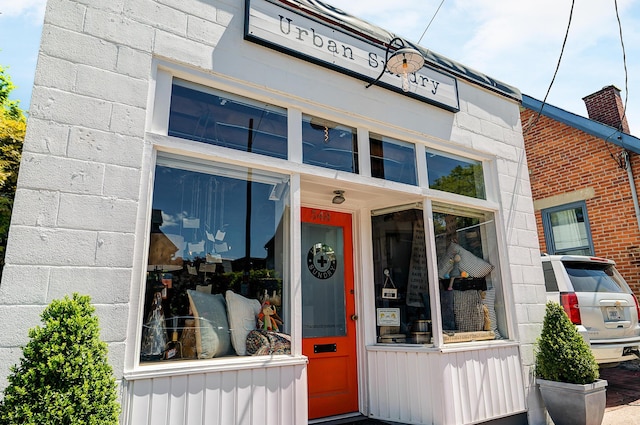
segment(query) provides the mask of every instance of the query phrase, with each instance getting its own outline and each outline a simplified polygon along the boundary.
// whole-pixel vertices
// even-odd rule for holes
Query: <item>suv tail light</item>
[[[640,321],[640,306],[638,301],[637,296],[633,295],[633,298],[635,303],[638,320]]]
[[[572,323],[577,325],[581,324],[581,319],[577,295],[573,292],[568,293],[561,293],[560,298],[561,304]]]

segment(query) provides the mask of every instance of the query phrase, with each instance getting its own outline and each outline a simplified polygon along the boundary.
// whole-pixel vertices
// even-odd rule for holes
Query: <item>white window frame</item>
[[[149,88],[145,151],[145,162],[142,169],[143,180],[138,221],[135,260],[138,268],[134,270],[134,283],[138,288],[131,300],[130,322],[126,355],[124,378],[195,373],[199,371],[226,370],[263,365],[264,359],[249,357],[188,361],[176,363],[162,362],[147,364],[140,364],[141,328],[143,321],[146,267],[149,239],[148,231],[151,218],[151,197],[153,190],[153,176],[158,152],[269,171],[289,175],[291,188],[289,235],[289,276],[300,276],[300,266],[295,253],[300,251],[301,177],[312,175],[333,180],[346,185],[365,185],[374,191],[378,188],[395,191],[406,202],[424,202],[425,232],[428,259],[434,266],[429,268],[430,286],[438,285],[431,201],[493,212],[496,222],[499,265],[506,310],[509,310],[511,295],[505,278],[509,275],[504,253],[506,246],[498,194],[491,184],[497,183],[496,158],[494,154],[463,150],[450,143],[395,127],[388,127],[351,114],[342,114],[332,109],[300,99],[292,98],[216,74],[205,73],[183,66],[154,58],[152,79]],[[172,82],[174,77],[195,84],[282,107],[287,110],[288,128],[288,160],[260,155],[168,136],[168,129]],[[347,173],[303,164],[301,140],[303,114],[321,117],[356,128],[360,161],[360,174]],[[482,162],[486,199],[481,199],[429,189],[426,161],[426,149]],[[414,144],[418,187],[371,177],[369,142],[369,132]],[[279,356],[270,360],[274,365],[301,364],[306,361],[302,354],[301,322],[295,319],[301,317],[301,300],[289,296],[290,307],[292,346],[292,356]],[[423,350],[478,350],[479,342],[442,345],[441,336],[436,335],[436,344]],[[363,219],[378,205],[351,210],[359,226],[371,225],[370,220]],[[509,339],[488,343],[514,343],[517,339],[516,330],[511,321],[512,311],[505,311]],[[357,257],[367,254],[366,239],[356,238],[362,246],[354,246],[356,264],[367,259]],[[359,328],[359,341],[371,339],[371,330]],[[356,272],[356,283],[366,278],[368,272]],[[366,296],[360,310],[371,310]],[[387,206],[398,205],[391,200]],[[439,309],[432,314],[440,314]]]

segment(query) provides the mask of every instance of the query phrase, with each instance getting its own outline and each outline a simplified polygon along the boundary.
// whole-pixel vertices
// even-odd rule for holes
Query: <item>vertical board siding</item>
[[[281,367],[256,368],[152,378],[137,379],[128,381],[128,401],[122,405],[128,406],[123,425],[294,425],[307,423],[307,383],[303,365]]]
[[[432,424],[455,425],[475,423],[525,411],[524,389],[518,346],[494,348],[447,353],[431,352],[368,351],[368,361],[370,385],[369,390],[371,416],[379,419],[412,424]]]

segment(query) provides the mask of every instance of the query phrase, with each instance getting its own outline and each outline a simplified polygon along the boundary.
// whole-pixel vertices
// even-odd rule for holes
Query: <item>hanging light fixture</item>
[[[397,37],[390,41],[387,47],[385,55],[385,66],[379,76],[365,87],[367,88],[378,82],[386,70],[394,74],[402,76],[402,90],[405,92],[409,91],[409,85],[408,74],[414,73],[422,68],[425,62],[422,54],[415,48],[405,46],[404,42],[401,38]],[[389,51],[394,42],[399,42],[402,47],[397,50],[389,57]]]
[[[335,204],[341,204],[345,201],[344,192],[343,190],[334,190],[334,192],[333,192],[335,195],[332,200],[332,203]]]

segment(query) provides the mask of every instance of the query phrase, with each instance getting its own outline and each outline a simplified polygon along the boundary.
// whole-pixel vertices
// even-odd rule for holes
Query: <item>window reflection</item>
[[[452,193],[468,196],[480,199],[486,199],[482,162],[436,151],[431,150],[427,150],[426,156],[429,186],[430,188]]]
[[[372,176],[392,181],[413,185],[417,185],[415,154],[415,148],[413,144],[387,138],[379,135],[371,134],[370,139],[371,168]]]
[[[307,164],[319,166],[336,170],[345,171],[357,174],[359,172],[356,129],[327,120],[304,115],[303,118],[302,141],[303,145],[303,162]]]
[[[410,209],[383,214],[373,214],[372,223],[373,255],[377,324],[378,343],[405,343],[422,344],[431,343],[432,329],[429,287],[427,268],[423,213],[421,209]]]
[[[433,203],[433,220],[436,243],[437,263],[440,293],[441,321],[444,342],[448,343],[500,339],[506,337],[506,330],[503,325],[506,321],[501,286],[495,271],[497,264],[497,243],[493,213],[466,208]]]
[[[174,136],[248,152],[252,152],[279,158],[287,159],[287,115],[285,109],[266,104],[262,104],[227,93],[218,92],[175,79],[172,89],[168,135]]]
[[[542,211],[543,222],[546,227],[548,251],[553,254],[582,255],[592,255],[593,251],[592,246],[586,213],[586,204],[582,202],[577,206],[573,205],[556,207]]]
[[[288,210],[289,185],[287,177],[247,168],[185,161],[168,155],[159,157],[156,169],[153,196],[146,296],[141,354],[141,360],[207,358],[246,354],[247,334],[259,325],[261,304],[266,301],[275,308],[281,333],[289,326],[283,300],[284,259],[287,248],[285,233]],[[189,346],[181,340],[197,329],[201,336]]]

